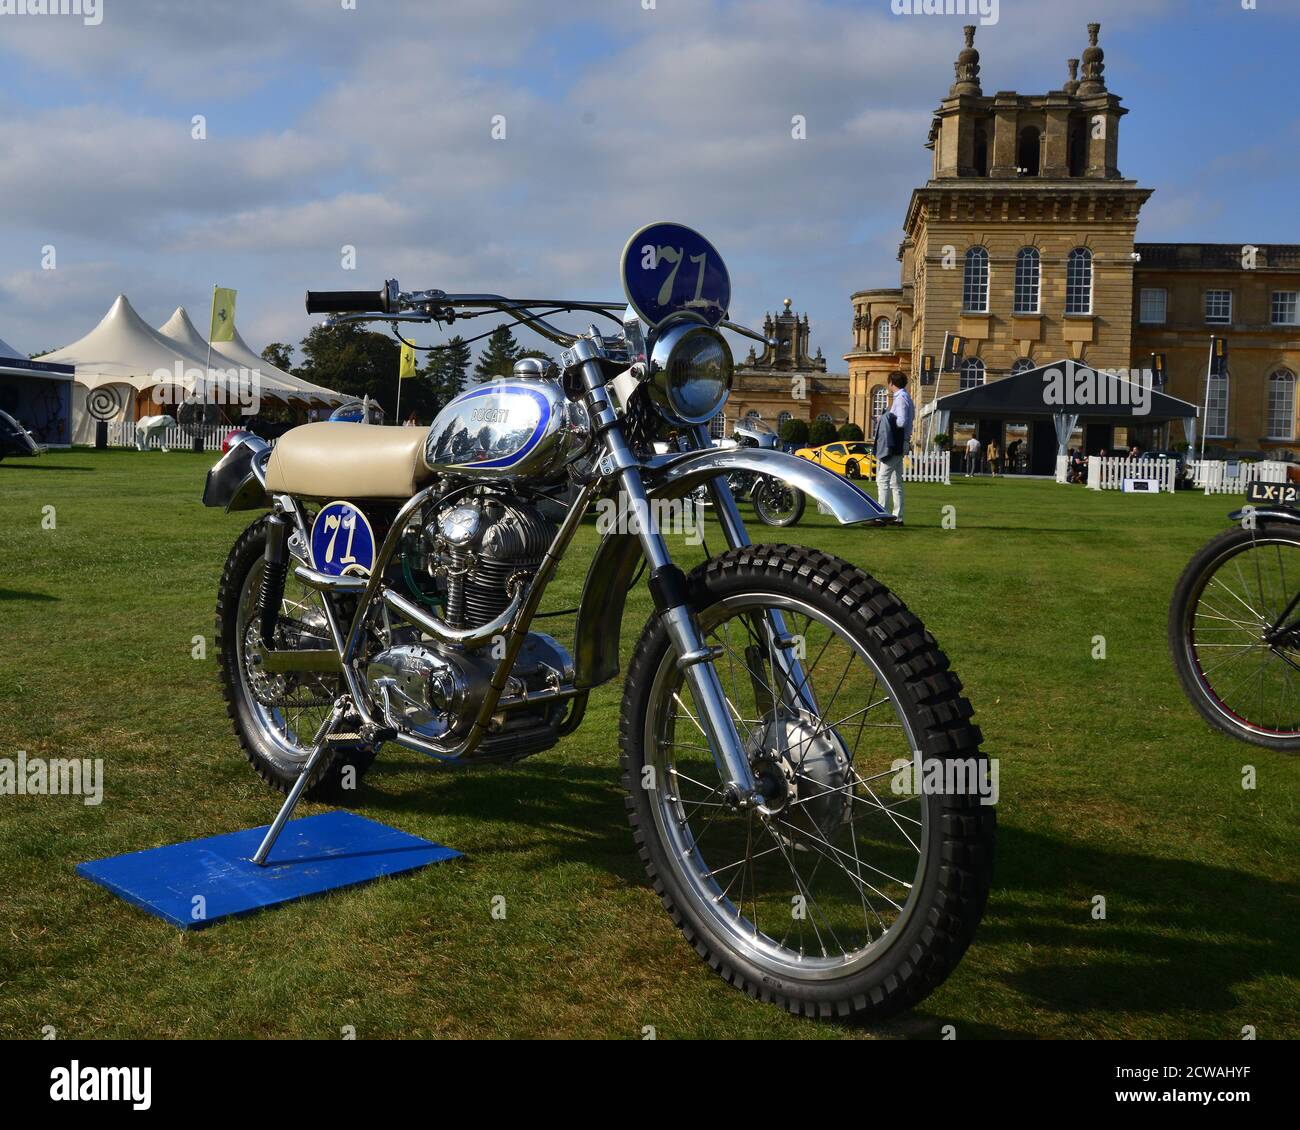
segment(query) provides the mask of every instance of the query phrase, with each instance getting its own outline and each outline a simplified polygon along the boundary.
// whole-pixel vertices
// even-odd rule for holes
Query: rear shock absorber
[[[266,531],[265,565],[261,583],[259,598],[261,607],[260,627],[262,645],[272,647],[280,609],[283,598],[288,568],[288,555],[286,549],[288,529],[288,519],[277,510],[268,519]]]

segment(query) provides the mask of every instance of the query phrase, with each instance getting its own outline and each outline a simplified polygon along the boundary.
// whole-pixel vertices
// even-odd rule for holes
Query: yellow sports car
[[[852,479],[874,478],[876,474],[876,460],[873,443],[862,441],[842,441],[824,445],[820,447],[799,449],[794,453],[799,457],[807,459],[837,473]]]

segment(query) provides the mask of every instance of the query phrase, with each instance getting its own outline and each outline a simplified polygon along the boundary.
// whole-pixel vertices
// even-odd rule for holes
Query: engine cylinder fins
[[[534,574],[556,533],[556,525],[532,505],[520,505],[491,494],[444,509],[426,529],[435,547],[447,584],[446,623],[456,629],[476,628],[495,619],[508,608],[513,592],[510,579],[520,573],[525,580]]]

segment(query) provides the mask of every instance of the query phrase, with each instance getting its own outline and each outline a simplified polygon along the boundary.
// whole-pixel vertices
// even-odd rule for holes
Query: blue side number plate
[[[329,502],[318,513],[312,527],[311,554],[314,567],[317,571],[331,576],[350,575],[368,576],[374,565],[376,550],[374,534],[364,514],[350,503],[342,501]]]

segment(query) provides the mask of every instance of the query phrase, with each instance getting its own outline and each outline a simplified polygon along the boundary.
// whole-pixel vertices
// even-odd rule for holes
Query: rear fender
[[[270,502],[266,487],[266,466],[272,449],[270,444],[254,435],[246,434],[235,439],[230,448],[208,472],[203,493],[203,505],[211,507],[223,507],[226,511],[247,510],[269,507]]]

